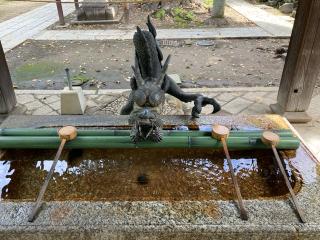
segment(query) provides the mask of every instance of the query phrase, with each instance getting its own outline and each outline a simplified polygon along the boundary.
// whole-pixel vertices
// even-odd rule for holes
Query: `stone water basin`
[[[33,223],[26,222],[40,188],[51,164],[56,151],[43,149],[23,150],[7,150],[0,160],[0,213],[0,239],[230,239],[320,239],[319,164],[302,142],[300,147],[294,151],[279,151],[291,183],[307,220],[307,224],[301,224],[290,201],[288,193],[270,150],[258,150],[230,151],[233,163],[249,215],[249,221],[241,221],[234,197],[230,173],[223,152],[209,148],[197,149],[68,149],[64,150],[45,196],[45,202],[39,215]],[[1,127],[57,127],[70,124],[79,127],[114,127],[114,117],[77,117],[16,117],[10,116]],[[198,120],[199,125],[218,123],[231,127],[236,126],[240,129],[280,129],[289,127],[288,123],[277,116],[260,116],[256,117],[203,117]],[[190,125],[190,118],[172,116],[168,122],[175,125]],[[117,117],[117,124],[125,126],[127,119],[123,117]]]

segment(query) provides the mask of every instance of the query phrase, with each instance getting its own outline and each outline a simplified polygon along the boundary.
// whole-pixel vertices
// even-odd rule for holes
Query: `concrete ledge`
[[[183,88],[182,90],[186,92],[200,92],[204,93],[213,92],[273,92],[278,91],[278,87],[232,87],[228,88]],[[83,90],[83,91],[85,95],[102,94],[120,94],[126,92],[131,91],[131,89],[98,89],[96,90]],[[62,90],[24,90],[16,89],[15,92],[17,94],[37,94],[41,95],[60,94]]]
[[[157,29],[157,39],[216,39],[243,38],[265,38],[276,37],[259,27],[231,27],[229,28],[209,28],[187,29]],[[47,30],[40,33],[31,37],[31,39],[38,40],[131,40],[135,31],[134,29],[124,30],[115,30],[109,29],[111,30]]]

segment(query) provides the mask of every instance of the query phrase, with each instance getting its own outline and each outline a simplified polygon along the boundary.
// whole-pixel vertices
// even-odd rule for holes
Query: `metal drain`
[[[171,40],[164,39],[162,40],[158,40],[158,42],[159,46],[164,47],[181,47],[183,45],[183,41]]]

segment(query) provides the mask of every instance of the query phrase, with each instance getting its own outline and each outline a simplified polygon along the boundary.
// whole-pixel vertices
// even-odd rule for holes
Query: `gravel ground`
[[[130,66],[133,62],[133,46],[132,41],[27,41],[6,54],[13,81],[17,88],[22,89],[61,89],[65,84],[65,74],[64,69],[67,67],[71,69],[71,74],[75,84],[84,82],[83,87],[87,89],[106,88],[110,89],[121,88],[128,88],[131,71]],[[180,74],[182,82],[182,87],[223,87],[246,86],[275,86],[279,84],[284,63],[284,58],[276,58],[274,51],[279,47],[288,45],[288,40],[282,39],[234,39],[232,40],[214,40],[215,45],[207,47],[197,45],[197,41],[177,41],[173,44],[181,46],[161,46],[165,57],[171,53],[172,59],[168,72]]]

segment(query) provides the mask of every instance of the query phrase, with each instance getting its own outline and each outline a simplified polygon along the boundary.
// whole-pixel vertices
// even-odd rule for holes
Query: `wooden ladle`
[[[248,220],[248,214],[246,209],[245,209],[241,193],[236,176],[234,172],[234,171],[231,160],[226,141],[229,135],[229,130],[227,127],[220,125],[214,125],[212,129],[212,137],[222,142],[223,147],[225,155],[226,156],[232,179],[234,187],[238,201],[238,203],[240,211],[240,215],[241,219],[246,220]]]
[[[57,152],[53,161],[53,163],[48,174],[47,175],[44,183],[41,188],[34,207],[31,213],[28,218],[28,222],[33,222],[37,214],[42,203],[42,201],[50,180],[51,180],[53,174],[57,163],[66,142],[75,139],[77,136],[77,130],[75,127],[71,126],[66,126],[62,128],[58,131],[58,132],[61,142]]]
[[[281,161],[278,153],[276,147],[280,140],[280,137],[275,133],[269,131],[265,131],[262,135],[261,140],[263,143],[271,147],[277,162],[278,166],[285,181],[287,187],[289,191],[299,217],[302,223],[305,223],[306,221],[304,217],[304,215],[300,208],[294,192],[292,188],[287,175]]]

